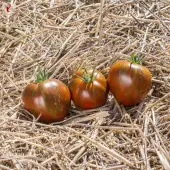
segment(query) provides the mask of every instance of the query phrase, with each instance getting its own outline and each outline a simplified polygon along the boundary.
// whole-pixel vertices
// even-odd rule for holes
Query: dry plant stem
[[[155,113],[153,109],[151,109],[153,122],[153,125],[156,129],[156,124]],[[158,138],[156,134],[155,135],[155,141],[158,142]]]
[[[82,154],[83,154],[86,149],[86,147],[84,145],[78,152],[73,159],[70,164],[70,166],[77,161]]]
[[[75,147],[70,149],[68,152],[69,154],[78,150],[84,146],[86,144],[84,142],[80,143],[80,144],[75,146]]]
[[[166,121],[170,120],[170,114],[166,115],[165,115],[160,118],[162,120]]]
[[[33,164],[38,167],[39,167],[43,170],[46,170],[46,168],[45,168],[40,164],[34,161],[25,159],[21,159],[20,161],[23,162],[28,162]]]
[[[153,144],[157,154],[165,170],[168,170],[170,167],[170,165],[168,161],[162,151],[161,153],[161,150],[158,150],[159,148],[155,142],[152,140],[154,139],[151,140]]]
[[[67,170],[67,166],[66,168],[61,162],[60,164],[58,157],[56,157],[56,161],[58,166],[61,170]]]
[[[128,5],[134,4],[134,1],[133,0],[129,0],[131,1],[127,1],[119,4],[114,4],[114,3],[110,5],[108,5],[108,9],[111,10],[115,8],[121,7],[122,6],[126,5],[130,4]]]
[[[84,127],[82,126],[91,128],[104,129],[111,130],[116,132],[120,132],[121,133],[123,131],[127,131],[125,130],[130,131],[138,131],[138,128],[130,127],[125,127],[127,128],[122,127],[110,126],[100,126],[88,125],[80,123],[74,123],[76,124],[72,123],[74,124],[68,124],[65,126],[72,126],[73,127],[80,126]]]
[[[116,152],[116,151],[108,149],[108,148],[96,141],[87,137],[86,135],[83,135],[76,131],[77,130],[71,129],[69,127],[69,131],[70,131],[77,134],[77,135],[82,137],[90,142],[100,150],[104,152],[106,154],[108,154],[112,156],[113,157],[117,158],[119,161],[124,163],[130,166],[131,167],[133,167],[133,163],[132,163],[128,160]]]
[[[58,56],[54,55],[55,59],[54,63],[57,62],[58,59],[62,53],[65,48],[67,44],[74,35],[75,34],[77,30],[73,32],[66,40],[62,45],[60,50],[58,54],[56,55]],[[49,71],[53,70],[56,66],[57,65],[53,65],[49,70]]]
[[[141,50],[142,53],[146,44],[146,40],[148,32],[148,27],[147,27],[143,40],[142,44],[143,43]]]
[[[18,160],[13,159],[12,161],[14,165],[14,167],[18,170],[22,170],[23,168]]]
[[[52,26],[48,25],[43,25],[44,28],[47,28],[57,30],[74,30],[74,28],[65,27],[61,26],[63,27]]]
[[[103,26],[103,22],[104,12],[103,8],[104,6],[105,0],[101,0],[100,14],[99,17],[97,25],[96,32],[95,36],[99,35],[99,45],[101,42],[102,38]]]
[[[50,71],[56,67],[57,67],[57,63],[58,64],[62,61],[60,60],[65,60],[71,57],[71,56],[78,48],[81,44],[85,41],[84,38],[80,37],[79,41],[75,44],[71,50],[65,55],[57,62],[51,67],[53,68],[50,68],[49,72]],[[59,69],[56,69],[50,77],[51,78],[53,78],[58,71],[61,67],[57,68]]]
[[[137,110],[136,113],[135,118],[138,119],[140,114],[141,114],[144,104],[144,101],[142,101],[139,105]],[[136,119],[136,121],[137,121],[137,120]]]
[[[16,138],[16,141],[20,141],[24,143],[29,144],[36,147],[43,149],[49,152],[53,152],[51,153],[55,152],[59,154],[60,154],[60,152],[55,150],[55,151],[49,148],[45,147],[42,146],[35,143],[30,142],[26,140],[20,139],[17,140]]]
[[[134,42],[133,43],[128,45],[123,49],[119,52],[123,54],[124,53],[131,48],[133,48],[138,44],[138,40]]]
[[[149,120],[150,114],[148,114],[146,115],[145,116],[144,131],[143,145],[144,151],[144,157],[146,169],[149,170],[151,169],[147,154],[147,141],[145,140],[147,133],[148,135],[148,130]]]
[[[122,110],[119,104],[115,98],[114,97],[114,101],[115,103],[117,108],[121,114],[122,116],[123,114]]]
[[[78,160],[80,157],[85,151],[87,147],[88,143],[84,143],[83,141],[84,145],[75,156],[70,164],[71,165],[77,161],[78,161]],[[94,139],[95,139],[98,134],[98,129],[95,129],[93,134],[92,132],[91,138]],[[98,117],[96,125],[98,125],[102,124],[102,123],[104,119],[101,118],[100,120]],[[95,122],[94,123],[95,125]]]
[[[132,17],[122,16],[111,14],[108,15],[108,16],[115,19],[130,20],[134,20],[134,18]],[[136,20],[138,20],[140,22],[149,23],[153,23],[160,24],[160,20],[145,19],[143,18],[136,18]],[[165,24],[170,24],[170,21],[164,21]]]
[[[152,13],[155,18],[157,18],[167,31],[170,32],[170,29],[166,26],[166,22],[162,20],[155,14],[149,9],[148,8],[146,3],[144,1],[142,5],[142,6],[147,9],[150,13]],[[144,4],[146,5],[143,5]]]
[[[53,7],[47,8],[40,10],[40,12],[46,12],[51,11],[58,8],[64,7],[72,4],[68,3],[65,3],[67,4],[58,5]],[[29,1],[30,1],[31,0],[29,0]]]
[[[68,23],[77,11],[79,8],[79,6],[77,6],[73,12],[60,24],[60,26],[64,25],[64,26],[68,24]]]
[[[142,114],[144,114],[142,115],[146,114],[148,110],[155,106],[159,103],[164,100],[168,97],[170,96],[170,92],[168,93],[154,103],[149,105],[150,106],[147,106]]]
[[[4,170],[15,170],[13,169],[12,169],[6,166],[2,165],[0,165],[0,169],[1,168]]]
[[[162,145],[163,150],[164,148],[164,153],[168,159],[170,160],[169,157],[170,159],[170,156],[168,152],[166,150],[166,146],[165,148],[164,142],[163,142],[161,137],[159,131],[158,131],[156,126],[154,126],[154,128],[156,132],[156,134],[155,134],[159,140],[161,145]],[[153,125],[153,122],[152,123]]]

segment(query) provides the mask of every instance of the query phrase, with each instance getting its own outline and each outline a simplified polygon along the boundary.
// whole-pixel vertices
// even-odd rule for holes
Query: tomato
[[[68,114],[71,101],[71,96],[69,90],[65,84],[59,80],[55,79],[47,79],[37,83],[32,83],[28,84],[24,90],[22,95],[22,99],[24,106],[25,109],[27,110],[37,118],[39,117],[39,121],[46,123],[52,123],[54,122],[63,120]]]
[[[138,56],[132,56],[132,57],[131,61],[124,60],[120,60],[114,63],[110,68],[108,75],[108,80],[109,88],[111,92],[114,96],[117,101],[125,106],[131,106],[137,104],[143,100],[146,96],[150,89],[151,85],[151,74],[149,70],[145,67],[141,65],[140,64],[139,59],[135,58]]]
[[[72,99],[75,106],[81,109],[91,109],[99,107],[105,104],[107,100],[108,92],[108,86],[107,81],[102,73],[94,69],[87,70],[85,69],[81,69],[74,74],[70,82],[69,87],[71,94]]]

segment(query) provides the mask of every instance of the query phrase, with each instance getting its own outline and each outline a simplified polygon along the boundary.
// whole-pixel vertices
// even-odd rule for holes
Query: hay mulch
[[[117,169],[162,170],[170,170],[170,58],[170,6],[168,0],[149,1],[127,0],[106,0],[90,2],[77,0],[73,1],[65,0],[46,1],[36,0],[12,0],[9,12],[5,10],[6,2],[1,0],[0,19],[0,125],[0,169],[5,170],[33,170],[37,169],[46,170],[46,169],[53,170],[113,170]],[[68,85],[68,83],[74,71],[80,66],[91,67],[95,66],[107,76],[110,65],[118,59],[127,59],[133,52],[141,54],[143,65],[150,69],[153,78],[152,83],[152,87],[147,97],[138,105],[126,108],[116,102],[112,95],[109,95],[109,99],[105,106],[96,109],[84,111],[79,110],[72,106],[70,112],[70,116],[65,120],[54,125],[47,125],[39,123],[37,120],[24,110],[21,99],[21,94],[25,86],[30,82],[34,80],[36,71],[40,68],[46,68],[52,77],[59,79]]]

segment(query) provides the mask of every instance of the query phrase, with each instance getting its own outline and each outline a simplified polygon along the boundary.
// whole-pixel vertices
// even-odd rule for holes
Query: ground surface
[[[126,169],[153,170],[170,169],[170,80],[170,20],[169,3],[167,0],[153,1],[142,1],[132,0],[112,1],[107,0],[99,2],[80,2],[79,0],[71,1],[53,1],[29,0],[25,1],[13,0],[9,12],[6,11],[6,3],[1,0],[0,19],[0,102],[1,107],[0,112],[0,169],[30,170],[37,169],[86,170],[96,169],[101,170]],[[80,66],[92,67],[97,65],[97,69],[103,72],[107,78],[107,75],[110,65],[118,59],[127,59],[133,52],[141,53],[143,65],[150,69],[153,78],[151,90],[145,100],[140,104],[130,108],[126,108],[116,103],[111,94],[106,105],[97,109],[85,111],[81,111],[72,107],[70,111],[70,116],[66,121],[54,126],[41,124],[29,116],[23,108],[21,98],[21,94],[25,86],[30,82],[34,80],[35,73],[39,67],[45,67],[51,73],[51,77],[57,78],[68,84],[72,74]]]

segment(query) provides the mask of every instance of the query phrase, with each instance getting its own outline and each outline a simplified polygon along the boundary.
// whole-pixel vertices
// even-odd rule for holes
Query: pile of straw
[[[7,2],[1,0],[0,19],[0,126],[0,169],[5,170],[33,170],[37,169],[46,170],[113,170],[117,169],[162,170],[160,169],[170,170],[170,54],[170,6],[167,0],[148,1],[136,0],[103,0],[99,1],[67,0],[12,0],[9,12],[6,9]],[[92,67],[96,66],[107,77],[109,66],[118,59],[127,59],[133,53],[138,53],[142,54],[142,63],[152,72],[152,87],[148,95],[143,102],[133,107],[126,108],[116,102],[112,95],[109,95],[109,99],[105,106],[92,110],[82,111],[72,106],[70,112],[70,116],[64,121],[50,125],[40,124],[37,120],[24,110],[21,98],[22,91],[27,84],[35,79],[35,74],[38,68],[46,68],[49,72],[51,77],[59,79],[68,85],[70,79],[74,71],[81,66],[88,67]]]

